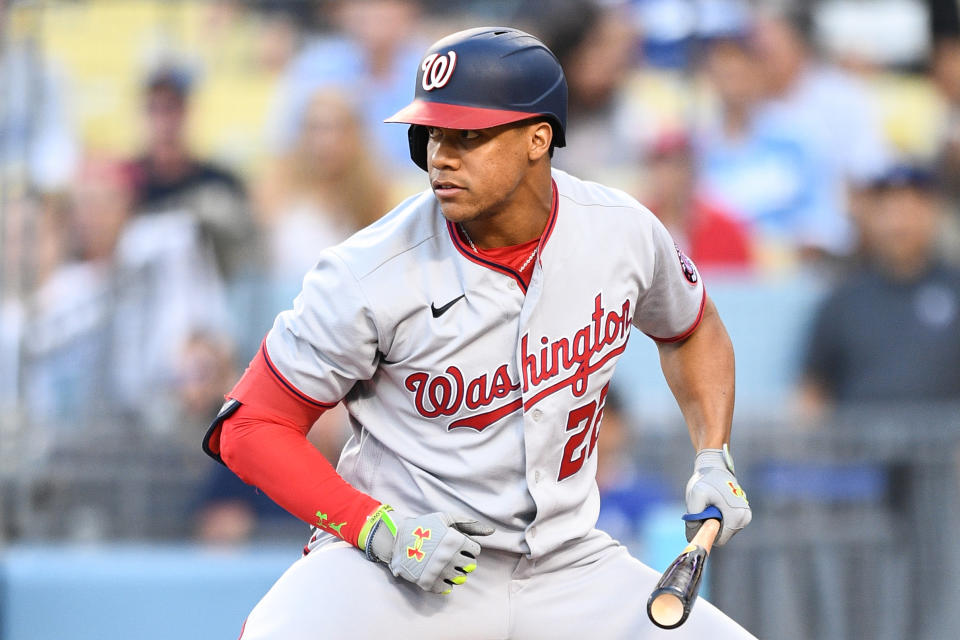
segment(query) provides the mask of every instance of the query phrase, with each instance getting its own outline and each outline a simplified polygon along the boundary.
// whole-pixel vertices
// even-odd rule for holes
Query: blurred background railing
[[[901,407],[880,410],[852,409],[813,430],[798,430],[782,420],[738,423],[737,474],[750,489],[749,497],[756,518],[736,541],[713,556],[712,600],[762,638],[949,638],[956,622],[957,583],[960,555],[950,541],[956,526],[960,479],[956,472],[960,447],[960,405],[943,406]],[[685,481],[690,447],[677,428],[674,434],[647,435],[638,456],[645,469],[657,468],[678,487]]]
[[[960,10],[955,0],[503,0],[499,2],[419,0],[0,0],[0,639],[235,637],[244,614],[299,552],[307,528],[200,453],[199,438],[278,312],[290,305],[318,252],[375,220],[403,197],[428,186],[408,157],[405,128],[380,122],[409,101],[421,52],[434,39],[458,29],[492,23],[519,25],[545,39],[563,63],[571,87],[567,145],[554,158],[559,168],[624,189],[652,208],[701,270],[737,349],[738,402],[733,444],[740,477],[754,508],[754,523],[712,559],[708,596],[760,638],[955,638],[960,627],[960,563],[952,541],[960,499]],[[618,366],[600,437],[601,526],[626,543],[638,557],[661,570],[681,546],[682,490],[692,466],[692,451],[651,342],[637,333]],[[309,436],[333,460],[345,437],[344,413],[327,412]],[[50,601],[60,602],[64,616],[49,615]]]

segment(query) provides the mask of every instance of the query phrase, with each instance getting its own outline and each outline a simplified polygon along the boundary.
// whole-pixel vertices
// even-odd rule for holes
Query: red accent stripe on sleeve
[[[300,391],[282,375],[273,363],[266,348],[266,341],[264,340],[261,345],[261,352],[270,370],[277,379],[290,391],[304,401],[322,408],[333,408],[338,403],[327,403],[315,400]]]
[[[241,378],[227,396],[238,400],[245,405],[267,409],[293,423],[306,425],[308,429],[325,410],[335,406],[335,403],[323,403],[313,399],[300,392],[279,373],[270,359],[264,340],[259,351],[249,365]]]
[[[676,336],[668,338],[663,338],[655,336],[651,334],[646,334],[655,341],[663,343],[671,343],[680,341],[690,336],[696,329],[699,325],[702,319],[705,307],[706,297],[706,291],[704,287],[698,314],[692,325],[682,333]]]

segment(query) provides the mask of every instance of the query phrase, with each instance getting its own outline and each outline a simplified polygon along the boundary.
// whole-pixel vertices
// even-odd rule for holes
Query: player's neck
[[[510,199],[497,211],[460,224],[479,249],[486,249],[518,245],[539,238],[543,233],[551,212],[553,201],[552,179],[548,170],[545,177],[541,176],[536,180],[526,181],[519,186]]]

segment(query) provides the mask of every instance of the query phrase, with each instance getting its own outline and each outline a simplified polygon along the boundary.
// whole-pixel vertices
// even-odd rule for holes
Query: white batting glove
[[[462,585],[476,568],[481,546],[469,536],[486,536],[493,533],[494,529],[471,518],[454,516],[438,512],[415,517],[404,517],[385,505],[370,517],[374,519],[364,540],[363,533],[360,541],[368,559],[386,564],[394,575],[405,579],[430,592],[448,594],[454,586]]]
[[[750,523],[752,515],[748,501],[734,474],[733,461],[725,444],[723,449],[703,449],[696,456],[693,474],[686,486],[686,540],[691,541],[703,523],[703,519],[694,519],[709,506],[715,506],[722,514],[721,527],[714,544],[719,547],[726,543],[731,537]]]

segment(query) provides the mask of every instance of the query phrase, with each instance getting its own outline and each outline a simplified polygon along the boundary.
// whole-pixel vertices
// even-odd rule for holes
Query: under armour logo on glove
[[[726,446],[722,449],[702,449],[696,457],[694,473],[688,482],[686,490],[687,515],[685,515],[687,540],[690,541],[702,525],[704,518],[699,517],[708,506],[715,506],[722,514],[721,527],[715,542],[717,546],[723,545],[736,533],[750,523],[752,514],[746,495],[733,474],[733,463]]]
[[[734,496],[742,499],[747,502],[746,495],[742,488],[737,484],[733,482],[728,482],[727,484]]]
[[[390,526],[379,526],[379,522],[371,529],[369,542],[364,545],[368,550],[368,556],[388,565],[393,574],[416,584],[425,590],[437,593],[449,593],[453,586],[464,584],[468,575],[476,569],[476,560],[481,550],[480,545],[469,536],[486,536],[493,533],[494,529],[471,518],[455,517],[445,513],[433,513],[412,518],[404,518],[393,512],[385,516],[391,519],[395,533],[391,533]]]
[[[414,540],[414,542],[412,546],[407,547],[407,558],[413,558],[418,562],[422,561],[425,556],[424,552],[422,551],[423,541],[431,537],[431,533],[430,529],[424,529],[419,527],[412,533]]]

